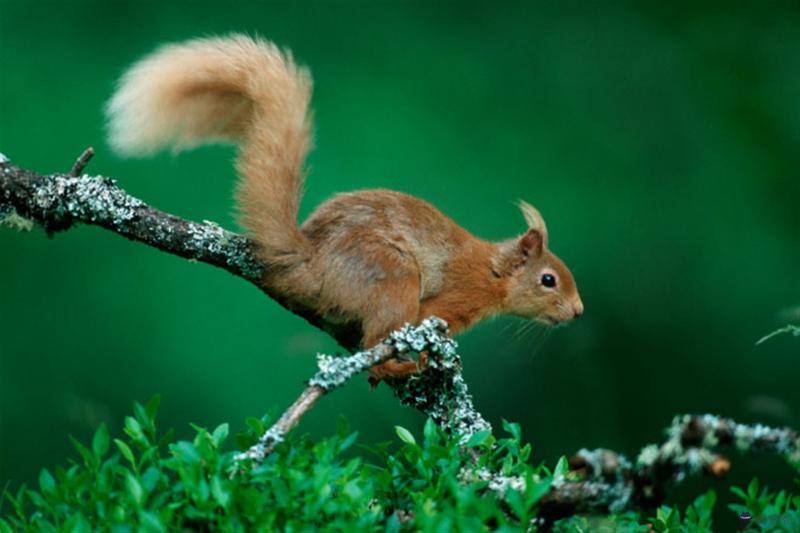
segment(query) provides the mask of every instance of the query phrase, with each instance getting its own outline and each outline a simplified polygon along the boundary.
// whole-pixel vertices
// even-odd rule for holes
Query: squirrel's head
[[[539,211],[525,201],[520,201],[519,206],[529,228],[521,237],[501,243],[496,273],[507,281],[507,296],[503,306],[505,312],[547,324],[554,325],[569,321],[583,314],[583,305],[572,274],[562,261],[548,249],[548,235],[546,225]]]

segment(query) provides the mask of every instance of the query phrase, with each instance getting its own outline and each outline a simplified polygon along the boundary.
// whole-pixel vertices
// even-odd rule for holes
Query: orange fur
[[[239,35],[221,38],[201,39],[163,47],[128,70],[108,106],[111,144],[125,154],[145,154],[167,146],[180,149],[206,142],[225,140],[236,142],[241,149],[236,164],[240,177],[238,201],[243,226],[259,246],[262,259],[271,266],[263,284],[292,300],[315,309],[330,321],[360,324],[365,348],[375,344],[399,327],[434,314],[446,320],[454,334],[485,318],[505,312],[551,324],[571,320],[584,310],[570,271],[549,249],[546,224],[537,210],[523,201],[519,204],[529,229],[523,236],[498,243],[477,239],[427,202],[406,194],[381,189],[340,194],[323,204],[298,228],[297,215],[304,175],[303,164],[311,144],[309,108],[311,77],[272,43]],[[416,363],[391,361],[371,371],[372,379],[399,377],[418,370]],[[546,274],[554,276],[558,285],[549,288],[542,282]]]

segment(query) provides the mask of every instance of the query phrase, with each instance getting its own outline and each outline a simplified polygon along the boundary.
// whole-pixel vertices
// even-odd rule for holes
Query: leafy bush
[[[520,446],[518,425],[505,424],[512,437],[497,441],[488,433],[475,435],[468,445],[484,451],[478,463],[473,465],[459,450],[458,442],[430,422],[425,425],[421,444],[404,428],[396,430],[403,445],[392,451],[389,443],[368,450],[373,462],[345,453],[357,439],[342,423],[336,436],[314,443],[306,437],[293,437],[278,445],[262,466],[233,475],[235,451],[225,450],[229,428],[226,423],[211,431],[197,426],[193,441],[172,442],[172,432],[160,437],[156,433],[155,418],[159,401],[157,396],[144,406],[135,403],[133,415],[124,420],[125,439],[111,439],[104,425],[96,431],[90,448],[72,440],[81,460],[66,468],[40,471],[38,491],[22,487],[6,494],[0,531],[16,529],[86,531],[99,527],[116,532],[181,530],[222,531],[263,530],[305,530],[312,526],[341,529],[401,531],[413,528],[425,531],[455,528],[472,530],[526,522],[534,517],[537,500],[547,491],[552,476],[546,468],[529,465],[530,445]],[[494,492],[486,491],[486,482],[460,483],[462,476],[476,476],[479,468],[494,468],[529,479],[529,490],[509,497],[509,505],[501,504]],[[235,437],[240,449],[252,445],[268,426],[269,421],[250,418],[246,430]]]
[[[783,491],[776,493],[770,493],[767,488],[763,488],[759,491],[758,479],[753,479],[746,490],[732,486],[731,491],[742,500],[741,504],[730,504],[730,509],[740,514],[747,513],[753,517],[753,526],[748,530],[776,532],[800,532],[800,496],[793,496]]]
[[[562,459],[554,470],[530,464],[531,445],[521,445],[519,425],[503,423],[507,437],[498,439],[487,432],[475,434],[466,445],[479,453],[463,454],[456,437],[449,436],[429,420],[419,441],[406,429],[397,427],[399,442],[361,448],[368,460],[352,451],[357,436],[342,421],[335,436],[315,443],[306,437],[291,437],[280,444],[261,466],[235,471],[234,451],[226,448],[230,429],[225,423],[211,431],[195,426],[194,440],[173,442],[173,432],[158,437],[155,422],[159,400],[156,396],[145,405],[134,404],[134,415],[124,419],[124,439],[111,438],[105,426],[98,428],[89,448],[72,439],[80,459],[66,468],[40,471],[38,490],[23,487],[3,494],[0,533],[19,530],[80,532],[98,530],[117,532],[298,530],[417,531],[516,531],[535,530],[538,503],[550,488],[554,476],[566,474],[566,461]],[[556,524],[556,531],[710,531],[715,496],[712,490],[698,498],[684,513],[670,507],[659,508],[648,520],[633,512],[607,517],[574,517]],[[747,490],[732,489],[744,502],[731,507],[735,512],[751,512],[757,525],[767,531],[800,524],[800,499],[782,493],[770,494],[753,482]],[[502,501],[480,476],[486,469],[527,480],[524,490],[509,489]],[[249,418],[246,429],[235,437],[239,449],[252,445],[269,425],[269,420]]]

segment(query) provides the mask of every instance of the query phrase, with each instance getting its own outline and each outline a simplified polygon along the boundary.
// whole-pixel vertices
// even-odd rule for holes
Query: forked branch
[[[308,386],[272,427],[267,430],[257,443],[237,456],[238,461],[249,459],[256,465],[261,462],[299,421],[321,396],[337,388],[359,373],[392,357],[404,358],[410,352],[418,353],[425,351],[428,355],[428,365],[424,374],[393,383],[395,391],[401,398],[412,398],[419,403],[421,397],[430,397],[430,404],[426,403],[427,413],[439,424],[459,434],[465,441],[475,432],[490,429],[489,425],[472,406],[465,387],[461,388],[458,384],[461,375],[459,358],[456,352],[456,343],[447,336],[447,323],[435,317],[424,320],[418,327],[408,325],[393,333],[382,343],[372,348],[344,357],[334,357],[322,354],[318,355],[319,371],[308,381]],[[437,390],[429,390],[433,378],[443,386]]]
[[[27,230],[37,223],[51,235],[80,223],[97,225],[134,240],[181,257],[217,266],[251,283],[292,312],[332,335],[345,349],[356,351],[361,332],[328,322],[313,310],[265,289],[261,283],[267,267],[257,258],[255,244],[244,236],[225,230],[213,222],[196,223],[158,210],[125,192],[110,178],[80,175],[92,154],[88,149],[76,162],[71,172],[43,175],[16,166],[0,153],[0,223]],[[744,451],[776,453],[800,463],[800,438],[795,430],[743,425],[711,415],[676,417],[663,443],[643,448],[635,463],[610,450],[579,451],[570,462],[570,471],[556,478],[550,491],[541,499],[541,517],[548,521],[578,513],[605,513],[661,503],[667,487],[691,474],[705,472],[719,478],[730,466],[729,460],[717,452],[719,447],[732,444]],[[427,371],[408,379],[388,382],[401,402],[421,411],[440,425],[465,438],[491,427],[474,407],[461,371],[460,360],[442,322],[432,317],[416,328],[408,327],[392,335],[383,345],[346,357],[319,356],[320,370],[299,398],[257,444],[239,457],[260,461],[318,399],[363,370],[388,358],[425,350],[429,355]],[[503,491],[524,486],[524,481],[490,472],[479,473],[492,490]]]

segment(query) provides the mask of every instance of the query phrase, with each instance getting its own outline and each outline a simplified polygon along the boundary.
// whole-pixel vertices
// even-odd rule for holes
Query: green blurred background
[[[744,420],[800,427],[800,342],[787,336],[755,347],[760,336],[797,317],[800,295],[800,8],[796,3],[727,3],[720,10],[692,3],[588,3],[189,2],[54,1],[0,0],[0,150],[16,163],[43,172],[66,171],[86,145],[98,150],[87,171],[113,177],[132,193],[168,212],[233,228],[231,147],[213,147],[146,160],[123,160],[111,154],[104,140],[102,107],[122,69],[160,43],[231,31],[258,33],[290,48],[315,74],[316,143],[302,216],[338,191],[375,187],[395,188],[427,199],[479,236],[498,240],[523,231],[523,221],[512,202],[522,197],[540,208],[549,223],[552,247],[574,269],[587,313],[569,327],[519,336],[516,319],[494,319],[459,337],[466,375],[478,406],[498,428],[501,418],[519,421],[538,458],[552,461],[581,447],[611,447],[633,454],[680,412],[712,412]],[[49,239],[39,229],[28,235],[0,228],[0,484],[32,481],[41,467],[64,463],[71,454],[67,433],[85,441],[101,421],[117,432],[133,401],[163,394],[161,424],[189,435],[189,422],[210,426],[226,421],[239,428],[244,418],[287,406],[315,369],[314,353],[337,351],[335,343],[240,280],[214,268],[173,257],[93,227],[80,227]],[[392,438],[395,423],[420,431],[422,416],[398,405],[385,386],[371,392],[363,378],[321,401],[299,428],[319,437],[333,432],[337,415],[345,414],[365,444]],[[735,459],[732,480],[740,483],[757,473],[774,486],[791,486],[791,474],[779,460]],[[710,483],[698,480],[686,494]]]

